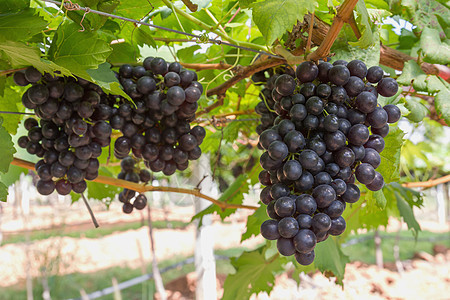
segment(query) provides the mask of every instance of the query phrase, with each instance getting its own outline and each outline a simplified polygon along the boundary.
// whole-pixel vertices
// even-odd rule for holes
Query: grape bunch
[[[136,183],[147,183],[152,180],[152,176],[149,171],[145,169],[141,169],[136,165],[136,161],[129,155],[121,160],[121,171],[118,175],[118,178],[124,180]],[[129,214],[133,211],[133,208],[140,210],[144,209],[147,204],[147,197],[143,194],[138,194],[136,197],[136,191],[124,188],[122,192],[120,192],[118,197],[119,201],[123,203],[122,209],[124,213]],[[134,198],[133,202],[130,201]]]
[[[357,202],[360,197],[360,190],[355,183],[356,180],[372,191],[380,190],[384,184],[383,176],[375,170],[381,163],[380,153],[385,147],[384,139],[389,131],[388,123],[397,122],[401,116],[400,110],[394,105],[379,106],[377,100],[379,94],[389,98],[397,93],[398,85],[394,79],[385,77],[382,69],[376,65],[367,69],[366,64],[359,60],[348,62],[341,60],[332,63],[327,62],[316,63],[308,61],[302,63],[297,67],[295,77],[291,74],[274,74],[267,82],[261,93],[263,101],[257,105],[256,110],[261,116],[261,124],[257,129],[259,135],[259,147],[265,150],[259,160],[264,170],[259,174],[259,182],[265,186],[260,195],[261,201],[267,205],[267,213],[270,218],[261,224],[261,235],[269,240],[276,240],[279,253],[286,256],[294,255],[300,265],[310,265],[315,257],[314,249],[317,243],[325,240],[331,235],[335,236],[343,233],[347,225],[342,215],[347,205]],[[273,110],[277,115],[270,124],[268,116]]]
[[[37,183],[37,191],[43,195],[49,195],[55,190],[62,195],[68,195],[71,191],[82,193],[87,187],[86,180],[93,180],[98,176],[99,162],[97,158],[101,155],[103,147],[110,147],[112,130],[119,130],[121,134],[114,143],[114,156],[119,159],[124,159],[131,153],[138,160],[143,160],[146,167],[155,172],[161,171],[167,176],[171,175],[177,170],[184,170],[188,167],[189,161],[198,159],[201,155],[200,146],[207,132],[200,126],[191,127],[203,89],[195,72],[183,69],[179,63],[168,63],[162,58],[147,57],[141,66],[122,65],[116,75],[125,91],[133,100],[133,103],[121,96],[106,94],[98,85],[77,77],[67,77],[41,73],[33,67],[14,73],[13,77],[16,84],[20,86],[32,86],[23,94],[22,102],[25,107],[34,111],[37,118],[29,118],[23,123],[29,134],[19,138],[18,144],[28,152],[41,158],[34,166],[40,179]],[[127,194],[124,203],[128,202],[134,197]]]
[[[20,86],[31,85],[22,96],[22,102],[25,107],[34,111],[39,120],[30,117],[23,122],[28,134],[18,139],[18,145],[28,152],[41,158],[35,165],[36,172],[40,178],[36,185],[38,192],[43,195],[49,195],[55,190],[62,195],[66,195],[73,191],[81,194],[87,187],[86,180],[93,180],[98,176],[99,162],[97,158],[102,154],[102,148],[110,144],[112,129],[106,120],[111,107],[105,108],[103,103],[108,100],[109,96],[105,94],[99,86],[79,78],[53,76],[47,73],[43,75],[32,66],[23,71],[16,72],[13,76],[15,83]]]
[[[142,66],[133,66],[126,64],[121,66],[118,74],[119,80],[125,90],[134,102],[135,108],[126,101],[122,101],[110,118],[110,123],[113,128],[121,131],[122,135],[115,142],[114,155],[120,159],[129,156],[130,150],[136,158],[144,160],[146,166],[154,172],[162,172],[167,176],[172,175],[177,169],[182,171],[187,168],[190,160],[197,160],[201,155],[201,150],[199,146],[202,142],[206,134],[205,129],[199,126],[191,127],[189,123],[195,119],[195,113],[198,107],[198,101],[203,91],[203,87],[197,80],[197,74],[189,70],[184,70],[178,62],[168,63],[162,58],[147,57],[143,62]]]

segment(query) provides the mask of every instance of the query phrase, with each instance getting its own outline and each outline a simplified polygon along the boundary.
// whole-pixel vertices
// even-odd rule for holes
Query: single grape
[[[360,191],[358,187],[354,184],[350,183],[348,185],[347,183],[347,188],[345,192],[341,197],[342,200],[348,203],[354,203],[358,201],[360,197]]]
[[[335,236],[341,235],[345,230],[346,226],[346,223],[343,217],[341,216],[331,220],[331,226],[329,230],[328,231],[329,234]]]
[[[311,195],[305,194],[301,194],[303,195],[298,196],[295,201],[296,205],[296,211],[300,214],[305,214],[312,215],[317,209],[317,204],[313,197]]]
[[[382,68],[378,66],[373,66],[369,68],[367,72],[366,79],[371,83],[377,83],[383,78],[384,72]]]
[[[284,238],[282,237],[277,240],[277,248],[279,253],[284,256],[290,256],[295,254],[296,252],[294,244],[291,238]]]
[[[262,236],[267,239],[270,240],[275,240],[280,238],[281,236],[278,231],[278,221],[276,220],[271,219],[263,222],[261,225],[260,231]]]
[[[302,229],[298,231],[298,232],[293,238],[293,242],[296,250],[300,253],[308,253],[312,251],[316,245],[317,240],[315,235],[314,232],[308,229]]]
[[[276,213],[281,217],[289,217],[293,215],[296,209],[295,203],[295,199],[286,196],[278,198],[278,200],[275,196],[274,199],[277,199],[274,208]]]
[[[298,65],[296,71],[296,75],[299,81],[303,83],[307,82],[311,82],[317,77],[319,73],[319,69],[317,65],[314,62],[310,61],[305,61]]]
[[[377,88],[377,92],[381,95],[385,97],[391,97],[395,95],[397,93],[398,89],[398,84],[395,79],[387,77],[382,79],[378,82]]]
[[[367,163],[362,163],[356,167],[355,172],[356,179],[361,183],[364,184],[369,184],[374,180],[375,176],[375,170],[372,165],[371,165]]]
[[[296,219],[292,217],[283,217],[278,223],[278,231],[282,238],[291,238],[295,236],[298,233],[299,229],[299,225]],[[276,208],[276,202],[275,204],[275,210]]]
[[[315,255],[314,251],[312,251],[308,253],[303,253],[295,252],[295,258],[297,262],[301,265],[305,266],[309,265],[314,261]]]
[[[384,180],[382,175],[378,172],[375,172],[375,176],[372,182],[366,185],[367,188],[372,191],[377,191],[383,188],[384,184]]]
[[[312,219],[312,228],[313,232],[317,234],[317,233],[326,232],[330,229],[331,225],[331,220],[329,216],[324,213],[318,213],[314,215]]]
[[[299,214],[296,219],[299,225],[299,228],[302,229],[309,229],[311,226],[312,222],[312,218],[310,215],[306,214]]]
[[[396,105],[390,104],[386,105],[383,108],[386,112],[388,115],[388,123],[393,123],[397,122],[400,118],[401,116],[401,112],[399,108]]]

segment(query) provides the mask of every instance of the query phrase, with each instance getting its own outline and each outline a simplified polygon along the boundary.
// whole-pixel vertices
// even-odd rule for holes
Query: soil
[[[273,299],[417,299],[450,299],[450,253],[448,249],[436,247],[436,256],[418,252],[414,260],[403,262],[404,272],[399,273],[395,265],[388,265],[382,269],[356,262],[347,265],[343,289],[332,280],[319,273],[311,274],[302,274],[300,287],[288,274],[279,275],[271,295],[261,294],[253,297],[252,300]],[[147,228],[140,229],[118,232],[96,239],[61,237],[55,237],[30,243],[8,244],[0,247],[0,286],[7,286],[24,283],[26,276],[27,262],[30,261],[30,275],[39,276],[43,266],[51,273],[61,275],[77,272],[86,273],[117,266],[135,267],[151,261]],[[4,233],[11,233],[28,229],[37,230],[65,225],[77,231],[92,226],[84,206],[76,205],[63,208],[56,216],[54,207],[42,207],[34,208],[28,222],[21,217],[13,218],[11,208],[5,207],[3,220],[1,228]],[[157,259],[162,260],[180,256],[189,256],[193,254],[196,227],[192,224],[183,229],[154,229]],[[245,230],[246,211],[226,219],[225,225],[216,219],[212,226],[216,236],[215,249],[225,249],[235,247],[243,247],[252,248],[263,241],[261,237],[253,238],[240,244],[241,235]],[[193,299],[195,290],[195,272],[166,284],[171,299]],[[101,225],[140,221],[143,217],[139,214],[125,215],[120,212],[120,207],[113,206],[109,212],[100,207],[94,207],[96,216]],[[192,207],[170,208],[170,216],[162,210],[153,210],[152,216],[153,220],[178,220],[189,221],[194,212]],[[422,228],[437,231],[449,230],[447,226],[436,226],[434,222],[424,226],[421,221]],[[225,276],[219,274],[217,279],[218,295],[222,295]],[[126,245],[128,255],[124,256],[117,250]],[[400,224],[393,220],[391,225],[394,230],[398,229]]]

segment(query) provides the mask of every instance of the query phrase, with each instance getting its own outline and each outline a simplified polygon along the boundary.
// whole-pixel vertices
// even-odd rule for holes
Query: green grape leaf
[[[327,271],[331,271],[336,277],[338,283],[342,285],[342,281],[344,277],[345,269],[345,265],[350,262],[349,257],[345,255],[342,251],[340,246],[337,242],[335,238],[329,237],[328,239],[320,243],[318,243],[315,249],[315,260],[314,265],[322,272]]]
[[[259,0],[239,0],[239,6],[242,8],[249,8],[251,4]]]
[[[440,91],[435,97],[435,106],[436,110],[442,117],[445,120],[446,124],[450,126],[450,93],[449,89],[447,89]]]
[[[404,132],[397,127],[396,126],[392,126],[388,135],[385,139],[385,146],[384,150],[380,153],[381,159],[381,163],[377,170],[384,178],[385,183],[389,183],[393,181],[398,181],[400,174],[399,175],[400,169],[400,157],[401,149],[403,144],[403,140]]]
[[[71,72],[67,69],[52,62],[41,58],[39,49],[30,47],[25,44],[20,42],[7,41],[0,44],[0,55],[2,51],[6,56],[13,67],[23,67],[32,65],[42,73],[46,72],[51,73],[54,71],[59,71],[63,75],[70,76]]]
[[[261,32],[267,44],[272,45],[274,41],[282,36],[286,31],[290,31],[297,22],[298,20],[303,21],[304,16],[309,12],[313,12],[318,5],[317,0],[285,0],[281,1],[275,0],[267,0],[251,4],[253,20]]]
[[[153,0],[149,2],[140,0],[129,0],[125,1],[120,1],[119,5],[116,9],[116,13],[125,17],[141,19],[150,13],[155,9],[161,6],[163,6],[163,2],[160,0]]]
[[[422,32],[420,40],[420,45],[424,54],[424,61],[431,63],[446,64],[450,64],[450,41],[448,40],[441,42],[439,31],[435,29],[426,27]]]
[[[417,237],[418,233],[421,229],[420,225],[417,221],[414,215],[414,213],[412,207],[405,199],[400,193],[396,192],[397,206],[401,216],[406,223],[409,229],[411,229],[414,235]]]
[[[90,75],[92,81],[99,85],[102,89],[115,95],[121,95],[128,98],[128,95],[123,91],[119,82],[115,76],[115,73],[113,72],[109,63],[106,62],[99,65],[97,69],[90,69],[85,71]]]
[[[5,202],[7,201],[8,191],[8,187],[2,182],[0,182],[0,200],[1,202]]]
[[[372,28],[373,23],[370,19],[366,6],[363,0],[359,0],[356,5],[356,11],[359,13],[356,19],[356,23],[361,25],[362,29],[361,32],[361,36],[357,42],[349,42],[349,44],[353,46],[357,46],[361,48],[366,48],[373,45],[377,41],[373,33]]]
[[[365,196],[365,198],[369,198],[369,197],[375,200],[376,205],[381,209],[384,209],[386,206],[387,201],[384,193],[382,188],[382,190],[376,191],[368,191]]]
[[[364,49],[358,46],[352,46],[345,37],[350,33],[345,33],[348,31],[342,31],[341,34],[345,36],[333,45],[332,50],[335,54],[333,58],[333,61],[341,59],[349,61],[356,59],[363,61],[367,66],[374,66],[379,64],[380,56],[380,40],[378,32],[374,33],[374,40],[373,44]]]
[[[396,2],[401,2],[402,10],[402,15],[404,14],[410,22],[416,26],[420,30],[426,27],[432,27],[437,29],[439,33],[443,33],[443,29],[437,20],[435,15],[439,15],[443,18],[448,20],[450,17],[450,12],[449,7],[447,2],[447,7],[444,3],[440,4],[438,1],[426,0],[410,0],[396,1],[390,0]]]
[[[397,82],[402,85],[410,85],[412,81],[416,79],[419,75],[425,75],[425,74],[417,63],[413,60],[408,60],[404,65],[404,67],[401,75],[397,78]]]
[[[0,182],[6,185],[6,186],[10,186],[19,180],[21,174],[26,174],[30,171],[29,170],[24,168],[13,165],[11,165],[7,173],[0,173]]]
[[[49,55],[55,63],[64,67],[70,70],[75,74],[80,75],[85,74],[87,69],[95,69],[101,64],[105,62],[112,50],[108,43],[101,38],[96,32],[79,32],[79,25],[69,21],[59,25],[49,51]]]
[[[21,102],[21,94],[14,90],[8,87],[4,91],[3,97],[0,97],[0,111],[24,112],[24,108]],[[17,114],[9,114],[3,120],[2,126],[11,134],[16,134],[21,119],[21,115]],[[13,85],[12,78],[8,78],[8,83]]]
[[[25,41],[29,39],[36,34],[40,32],[46,28],[47,22],[43,18],[38,15],[34,9],[29,8],[14,14],[0,15],[0,41],[12,40],[15,41]],[[14,34],[10,33],[14,32]]]
[[[415,97],[407,97],[405,100],[405,107],[411,112],[405,117],[408,119],[414,122],[419,122],[423,120],[427,115],[429,112],[428,108],[424,105],[422,103],[422,99]]]
[[[135,63],[137,62],[136,56],[137,58],[139,51],[138,47],[132,46],[131,44],[127,43],[118,43],[116,44],[112,44],[111,46],[113,50],[111,54],[107,59],[108,62],[114,65],[116,64]]]
[[[246,230],[242,235],[241,240],[241,242],[252,237],[252,236],[256,236],[261,233],[260,232],[260,227],[263,222],[267,219],[266,206],[264,205],[260,205],[260,206],[253,214],[249,215],[247,219]]]
[[[17,152],[16,151],[14,147],[14,142],[13,144],[11,136],[8,132],[2,125],[0,128],[0,152],[2,156],[2,158],[0,161],[0,172],[4,173],[8,172],[9,166],[13,159],[13,154]],[[0,117],[0,122],[3,123],[3,118]]]
[[[0,14],[13,13],[23,10],[30,7],[30,0],[13,0],[15,1],[7,0],[0,0]]]
[[[224,291],[223,300],[249,299],[252,294],[262,292],[270,293],[273,288],[275,281],[275,273],[281,272],[283,269],[283,260],[277,255],[266,260],[264,253],[264,247],[262,247],[250,252],[244,252],[240,257],[231,259],[231,263],[237,272],[234,273],[227,276],[224,285]]]

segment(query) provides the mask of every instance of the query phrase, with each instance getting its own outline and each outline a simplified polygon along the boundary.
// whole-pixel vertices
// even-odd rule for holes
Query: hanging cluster
[[[20,86],[31,85],[22,97],[22,103],[26,108],[34,110],[37,118],[28,118],[24,124],[29,134],[18,139],[19,146],[42,159],[37,162],[35,167],[40,179],[37,184],[38,192],[47,196],[55,190],[62,195],[66,195],[73,191],[81,194],[87,187],[86,180],[93,180],[98,176],[99,164],[98,158],[102,153],[102,147],[110,147],[113,130],[119,130],[122,135],[114,142],[114,155],[119,159],[126,159],[126,167],[130,159],[137,163],[141,161],[153,172],[162,172],[167,176],[171,175],[177,170],[185,170],[188,166],[189,160],[197,160],[201,154],[200,146],[206,134],[205,130],[199,126],[191,127],[203,89],[195,72],[183,69],[179,63],[167,63],[163,58],[147,57],[141,66],[122,65],[116,74],[125,92],[132,98],[133,103],[121,96],[107,94],[97,85],[80,78],[44,75],[32,67],[14,74],[14,82]],[[130,211],[129,203],[135,194],[130,192],[123,193],[119,200],[125,203],[123,211]],[[126,175],[121,176],[126,180],[137,182],[133,172],[123,167]],[[138,209],[145,208],[144,199],[136,199],[132,204]],[[148,181],[150,176],[145,172],[143,182]],[[128,157],[131,151],[134,158]]]
[[[383,176],[375,170],[381,163],[380,153],[385,148],[384,138],[389,132],[388,123],[397,122],[401,116],[400,110],[394,105],[379,106],[377,100],[378,94],[389,98],[397,93],[398,85],[394,79],[385,76],[383,71],[378,65],[368,69],[362,61],[356,60],[348,62],[340,60],[333,63],[322,62],[318,65],[311,61],[304,62],[297,67],[295,74],[291,71],[281,74],[274,74],[267,79],[264,72],[257,74],[266,84],[260,95],[262,100],[256,107],[256,112],[261,115],[261,124],[257,129],[259,135],[259,147],[266,151],[261,155],[260,162],[264,170],[258,176],[262,185],[267,186],[261,191],[260,199],[267,207],[267,212],[270,219],[261,224],[261,233],[266,239],[277,240],[277,246],[280,253],[286,256],[295,255],[296,260],[303,265],[310,265],[315,258],[314,250],[316,243],[326,240],[329,235],[341,235],[347,226],[342,214],[347,204],[357,202],[360,197],[360,190],[355,183],[355,179],[372,191],[380,190],[384,184]]]

